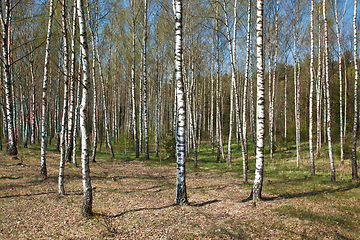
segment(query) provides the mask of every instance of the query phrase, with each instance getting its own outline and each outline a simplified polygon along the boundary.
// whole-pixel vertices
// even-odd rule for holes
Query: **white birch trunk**
[[[82,216],[86,217],[92,215],[92,203],[93,199],[92,194],[92,189],[90,176],[89,159],[89,136],[87,131],[88,109],[88,102],[89,80],[89,72],[88,47],[86,33],[86,28],[85,19],[82,0],[77,0],[77,6],[79,23],[80,35],[80,50],[81,50],[83,73],[82,71],[83,78],[82,99],[80,107],[80,125],[81,129],[82,145],[81,155],[82,163],[82,177],[84,193],[83,203],[81,211]]]
[[[328,36],[328,25],[326,11],[326,0],[324,0],[323,3],[323,14],[325,26],[324,25],[325,36],[324,34],[325,42],[325,73],[326,75],[325,80],[326,86],[326,93],[327,113],[327,127],[328,145],[329,157],[330,161],[331,181],[335,183],[335,169],[333,156],[332,149],[331,128],[331,114],[330,101],[329,80],[329,57]]]
[[[317,92],[316,96],[317,106],[317,154],[318,158],[320,156],[321,142],[321,98],[322,94],[321,73],[321,61],[322,63],[321,56],[321,41],[319,41],[319,44],[318,49],[319,47],[318,54],[318,67],[317,82],[317,86],[316,90]],[[320,23],[319,25],[319,34],[320,32]]]
[[[103,74],[102,69],[102,65],[100,60],[100,56],[98,47],[98,43],[99,39],[98,35],[97,26],[96,28],[95,37],[94,46],[96,54],[96,59],[98,64],[99,70],[100,80],[102,88],[103,101],[104,111],[104,120],[106,136],[106,141],[109,148],[110,153],[113,159],[114,157],[114,153],[113,148],[111,142],[110,136],[109,123],[108,114],[106,97],[105,90],[105,86]],[[98,24],[96,19],[96,25]]]
[[[356,156],[357,135],[358,115],[358,102],[357,98],[358,88],[358,67],[357,58],[358,58],[357,49],[357,0],[354,0],[354,15],[353,19],[354,39],[354,48],[353,52],[354,62],[355,71],[354,92],[354,119],[353,128],[352,149],[352,159],[351,163],[352,167],[352,179],[358,179],[357,159]]]
[[[143,110],[144,117],[143,121],[144,123],[145,151],[145,158],[149,160],[149,149],[148,128],[148,117],[147,96],[147,0],[144,0],[144,18],[143,39],[143,92],[144,96],[143,105],[144,103]]]
[[[131,77],[132,81],[131,89],[132,95],[132,117],[133,131],[135,140],[136,148],[136,158],[139,158],[139,141],[137,127],[136,103],[135,92],[135,50],[136,44],[135,46],[136,31],[135,6],[134,7],[135,2],[136,1],[132,0],[130,2],[132,10],[132,59]]]
[[[310,71],[310,85],[309,106],[309,145],[310,165],[310,171],[312,176],[316,175],[315,174],[315,163],[314,159],[313,142],[313,100],[314,80],[314,18],[314,0],[311,0],[311,7],[310,11],[311,23],[311,50]]]
[[[74,122],[73,141],[73,146],[72,157],[72,161],[74,166],[77,167],[76,152],[76,139],[78,135],[77,133],[78,125],[79,114],[80,102],[80,95],[82,86],[81,83],[81,62],[80,60],[79,67],[78,82],[77,95],[76,106],[74,114]],[[96,119],[95,115],[94,118],[95,119]]]
[[[64,51],[63,55],[63,59],[64,89],[64,99],[63,112],[62,121],[61,125],[62,125],[60,138],[61,144],[61,151],[60,162],[59,173],[58,186],[59,194],[63,195],[65,194],[64,185],[64,174],[65,160],[66,146],[67,132],[66,125],[68,114],[68,96],[69,92],[68,85],[68,56],[67,33],[67,28],[66,1],[64,0],[62,2],[62,27],[63,47]]]
[[[67,131],[68,137],[66,151],[66,162],[71,162],[73,147],[73,143],[74,121],[74,114],[75,88],[74,90],[75,84],[75,49],[76,27],[76,8],[77,7],[73,6],[73,20],[72,31],[70,51],[71,51],[70,62],[70,69],[69,98],[69,105],[68,126],[68,133]]]
[[[247,150],[248,152],[247,145],[247,123],[246,119],[247,107],[247,96],[248,88],[249,76],[250,66],[251,34],[251,0],[249,0],[248,3],[248,12],[247,33],[246,56],[246,60],[245,73],[243,97],[242,105],[243,107],[241,125],[242,123],[242,131],[238,131],[243,134],[242,135],[242,140],[243,170],[243,181],[247,183],[247,178],[248,162],[247,164],[248,155]]]
[[[186,105],[184,87],[182,65],[182,57],[183,53],[182,40],[182,0],[174,0],[175,29],[175,68],[176,88],[176,92],[177,106],[176,110],[178,114],[177,135],[176,147],[177,151],[177,177],[176,200],[176,204],[181,205],[188,204],[186,188],[185,161],[185,140],[186,118]]]
[[[236,14],[237,0],[235,0],[234,7],[234,34],[233,38],[231,38],[230,33],[228,17],[227,12],[226,2],[224,0],[223,3],[223,7],[225,15],[225,23],[227,31],[227,36],[228,40],[231,65],[231,80],[230,101],[230,116],[229,131],[228,148],[228,152],[227,165],[231,167],[231,144],[233,128],[233,124],[234,102],[234,88],[236,80],[235,58],[234,46],[236,45],[236,35],[235,37],[236,29],[236,20],[237,22]]]
[[[256,159],[255,176],[253,184],[252,193],[252,198],[255,200],[261,200],[261,196],[263,181],[264,155],[264,139],[265,117],[265,85],[264,78],[263,55],[263,0],[257,0],[256,25],[256,35],[257,67],[257,124],[257,144]]]
[[[10,54],[9,50],[10,46],[11,19],[11,1],[7,0],[5,2],[5,9],[4,14],[5,15],[1,14],[1,23],[2,29],[1,30],[2,37],[2,52],[3,56],[2,63],[3,61],[4,80],[5,90],[6,108],[8,136],[8,143],[6,151],[6,155],[17,155],[18,151],[16,145],[15,129],[14,120],[14,112],[13,110],[14,106],[12,92],[12,86],[13,84],[10,71],[10,65],[11,67],[10,58]],[[1,5],[1,11],[3,11]]]
[[[41,175],[43,178],[47,178],[46,157],[47,135],[46,117],[47,113],[46,111],[47,105],[47,95],[46,97],[47,90],[49,70],[49,58],[50,48],[51,30],[52,26],[53,8],[53,0],[50,1],[49,13],[49,17],[47,33],[46,44],[45,53],[44,74],[43,84],[42,103],[42,131],[41,152]]]
[[[338,49],[338,57],[339,77],[339,95],[340,111],[339,116],[340,114],[340,157],[341,163],[343,166],[344,162],[344,149],[343,128],[343,109],[342,96],[343,92],[342,87],[343,87],[342,78],[342,62],[341,41],[341,33],[339,23],[337,5],[337,0],[334,0],[335,9],[334,10],[335,14],[336,30]]]
[[[296,132],[296,142],[297,158],[296,162],[297,164],[297,168],[299,168],[300,156],[300,117],[299,112],[300,114],[299,105],[299,93],[300,89],[299,89],[298,68],[298,62],[297,56],[298,58],[297,47],[297,31],[295,17],[295,4],[294,6],[294,36],[293,34],[294,40],[294,86],[295,90],[294,92],[295,108],[295,112]]]

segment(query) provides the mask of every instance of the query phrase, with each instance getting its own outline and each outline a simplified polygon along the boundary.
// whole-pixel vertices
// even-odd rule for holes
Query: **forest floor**
[[[310,177],[307,165],[297,170],[293,152],[288,156],[276,155],[277,160],[266,159],[263,193],[264,200],[256,202],[247,200],[251,192],[254,164],[254,156],[249,159],[249,183],[244,184],[242,180],[241,159],[235,155],[232,168],[200,160],[198,170],[194,169],[189,161],[187,168],[187,186],[189,206],[174,206],[175,194],[176,170],[173,160],[161,161],[154,157],[147,161],[142,158],[136,160],[132,156],[110,158],[100,153],[96,163],[91,163],[91,178],[93,189],[93,208],[94,216],[87,218],[81,217],[82,192],[81,169],[67,162],[65,170],[65,196],[60,196],[57,189],[58,171],[60,155],[54,151],[47,151],[48,178],[44,180],[40,178],[40,147],[19,150],[18,160],[4,154],[4,150],[0,152],[0,239],[360,239],[360,185],[358,181],[350,181],[348,159],[344,168],[337,164],[337,183],[330,183],[326,158],[318,160],[318,173],[316,177]]]

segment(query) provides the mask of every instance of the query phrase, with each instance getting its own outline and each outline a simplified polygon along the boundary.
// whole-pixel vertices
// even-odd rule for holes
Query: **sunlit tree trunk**
[[[311,51],[310,72],[310,85],[309,106],[309,145],[310,165],[310,171],[312,176],[316,175],[315,174],[315,163],[314,159],[313,142],[313,100],[314,80],[314,18],[313,20],[314,14],[314,0],[311,0],[311,7],[310,11],[311,23],[311,27],[310,31],[311,37]]]
[[[109,117],[108,113],[106,97],[105,89],[104,76],[103,78],[102,66],[101,62],[100,57],[98,46],[99,45],[98,42],[99,40],[98,33],[96,30],[95,35],[95,37],[94,46],[96,54],[96,59],[98,64],[99,70],[100,80],[102,89],[104,114],[104,120],[106,136],[106,141],[109,148],[110,153],[113,158],[114,158],[114,153],[113,148],[111,142],[110,136],[109,121]],[[98,24],[96,19],[96,25]],[[97,31],[97,26],[96,29]]]
[[[130,2],[132,10],[132,65],[131,72],[132,86],[131,84],[132,92],[132,124],[136,147],[136,158],[139,158],[139,141],[137,127],[136,103],[135,92],[135,50],[136,44],[135,46],[136,36],[136,29],[135,6],[135,2],[136,1],[132,0]]]
[[[46,158],[47,136],[47,121],[46,117],[47,115],[46,109],[47,111],[47,89],[48,85],[49,65],[50,41],[51,37],[52,20],[53,14],[53,0],[50,1],[49,17],[47,33],[46,44],[45,53],[44,74],[43,84],[42,103],[42,131],[41,152],[41,176],[45,178],[47,178]]]
[[[14,113],[13,108],[14,108],[12,88],[13,88],[13,84],[10,71],[11,62],[10,53],[10,47],[11,19],[12,19],[11,12],[11,3],[9,0],[5,0],[5,12],[1,4],[1,22],[2,30],[1,28],[2,40],[1,42],[2,46],[2,50],[3,58],[2,60],[4,79],[5,95],[6,105],[7,127],[8,131],[7,135],[8,139],[8,144],[6,150],[6,155],[17,155],[18,151],[17,151],[15,130],[14,119]]]
[[[263,55],[263,0],[257,0],[256,25],[256,36],[257,68],[257,119],[257,144],[256,159],[255,176],[253,184],[252,193],[252,198],[255,200],[261,200],[261,196],[263,181],[264,155],[264,139],[265,117],[265,85],[264,78]]]
[[[70,59],[70,72],[69,93],[69,104],[68,125],[68,133],[67,131],[68,137],[66,151],[66,162],[71,162],[72,155],[73,149],[73,143],[74,121],[74,117],[75,85],[75,51],[76,29],[76,8],[77,7],[73,6],[73,13],[72,32],[71,41],[70,52],[71,50]]]
[[[334,1],[335,9],[334,8],[335,16],[336,30],[338,49],[338,57],[339,77],[339,93],[340,113],[339,111],[340,119],[340,158],[342,166],[344,163],[344,141],[343,136],[344,138],[343,131],[343,105],[342,101],[343,101],[342,97],[343,93],[342,72],[342,62],[341,41],[341,33],[339,24],[338,13],[337,4],[337,0]]]
[[[73,164],[76,168],[77,165],[76,154],[76,143],[78,124],[79,115],[80,101],[80,96],[82,87],[81,82],[81,66],[82,68],[81,61],[79,63],[79,67],[78,82],[77,95],[76,106],[74,114],[74,122],[73,141],[73,146],[72,159]],[[94,119],[96,119],[96,116],[94,116]]]
[[[295,91],[294,92],[295,108],[295,112],[296,132],[296,141],[297,159],[296,164],[297,162],[297,168],[299,168],[300,156],[300,112],[299,105],[300,107],[299,100],[299,95],[300,89],[299,89],[298,68],[298,58],[297,60],[298,54],[298,48],[297,50],[298,44],[297,27],[297,23],[296,23],[298,19],[295,16],[295,11],[296,13],[295,6],[295,2],[294,5],[294,10],[293,8],[294,14],[294,28],[293,26],[294,33],[293,38],[294,36],[294,87]]]
[[[186,186],[185,163],[185,139],[186,117],[186,105],[184,87],[182,65],[182,57],[183,53],[182,40],[182,0],[174,0],[175,29],[175,67],[176,89],[177,108],[176,108],[178,120],[177,131],[176,152],[177,150],[177,177],[176,200],[176,204],[181,205],[188,204]]]
[[[247,183],[247,175],[248,165],[247,161],[248,157],[247,148],[247,123],[246,119],[247,109],[247,91],[249,79],[250,64],[250,60],[251,38],[251,0],[249,0],[248,3],[248,9],[247,16],[248,14],[247,31],[247,35],[246,54],[246,58],[245,75],[244,84],[243,88],[244,88],[242,105],[243,107],[242,116],[242,120],[240,125],[242,125],[242,131],[238,131],[243,134],[242,135],[242,142],[243,168],[243,181]]]
[[[329,57],[328,36],[328,25],[326,11],[326,0],[324,0],[323,3],[323,14],[325,26],[324,25],[324,29],[325,35],[324,33],[325,43],[325,72],[326,76],[325,77],[326,93],[327,115],[327,127],[328,145],[329,157],[330,161],[331,181],[334,182],[335,180],[335,169],[333,155],[332,149],[331,128],[331,116],[330,99],[329,72]]]
[[[235,58],[235,53],[234,48],[236,45],[236,29],[237,19],[236,14],[237,0],[235,0],[234,7],[234,31],[233,38],[231,38],[229,25],[228,16],[227,12],[226,1],[223,1],[223,7],[225,15],[225,23],[227,31],[227,35],[229,47],[230,56],[231,70],[231,80],[230,101],[230,116],[229,131],[228,148],[228,152],[227,165],[231,167],[231,144],[233,128],[233,124],[234,102],[234,87],[236,83],[236,79]]]
[[[144,130],[145,144],[145,155],[146,159],[149,159],[149,149],[148,128],[148,116],[147,91],[147,8],[148,8],[147,4],[147,0],[144,0],[144,12],[143,41],[143,92],[144,96],[143,104],[144,102],[143,111]]]
[[[318,64],[317,83],[316,88],[317,94],[316,92],[317,110],[317,154],[318,158],[320,156],[321,142],[321,118],[322,120],[321,113],[321,98],[322,94],[321,73],[321,62],[322,64],[321,55],[321,41],[319,41],[318,49],[319,47],[318,54]],[[319,33],[320,31],[320,23],[319,25]]]
[[[59,194],[63,195],[65,194],[64,185],[64,171],[65,163],[66,143],[67,135],[66,126],[68,115],[68,96],[69,92],[68,85],[68,56],[67,33],[67,16],[66,1],[64,0],[62,2],[62,26],[63,48],[64,52],[63,55],[63,63],[64,85],[64,99],[63,112],[62,121],[61,125],[62,125],[60,138],[61,144],[61,153],[60,160],[59,175],[58,184]]]
[[[354,119],[353,128],[352,149],[352,179],[358,179],[357,161],[356,154],[357,133],[358,117],[358,102],[357,98],[358,88],[358,70],[357,57],[358,59],[357,52],[357,21],[357,0],[354,0],[354,15],[353,19],[354,39],[354,48],[353,52],[355,72],[354,91]]]
[[[275,100],[276,80],[277,63],[278,47],[278,18],[279,4],[279,0],[277,0],[277,3],[275,15],[275,57],[274,62],[272,80],[269,76],[269,86],[272,85],[269,89],[269,99],[270,97],[269,106],[269,142],[270,154],[270,158],[273,158],[273,154],[274,136],[274,121],[275,123],[274,116],[274,108]]]
[[[80,123],[82,143],[81,157],[82,161],[82,177],[84,193],[83,198],[83,202],[81,212],[82,216],[86,217],[92,215],[92,203],[93,199],[92,194],[92,189],[90,176],[89,159],[89,136],[87,131],[88,113],[88,102],[89,80],[89,71],[88,48],[86,32],[86,28],[85,19],[82,0],[77,0],[77,5],[78,15],[80,34],[80,46],[82,61],[82,73],[83,77],[82,86],[82,99],[80,107]]]

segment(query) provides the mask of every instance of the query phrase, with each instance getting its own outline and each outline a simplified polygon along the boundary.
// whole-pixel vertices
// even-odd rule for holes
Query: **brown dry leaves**
[[[279,199],[255,203],[242,201],[250,195],[249,186],[242,185],[240,178],[231,173],[221,175],[207,172],[188,172],[187,182],[190,205],[181,207],[174,205],[175,193],[176,169],[163,167],[150,167],[139,161],[128,162],[97,160],[97,163],[91,165],[92,184],[94,188],[93,218],[81,218],[80,213],[82,198],[81,170],[67,163],[65,171],[65,188],[67,195],[59,196],[57,192],[58,155],[48,153],[47,161],[49,178],[45,180],[39,179],[40,167],[40,160],[29,155],[19,156],[24,165],[17,165],[18,161],[6,156],[1,156],[0,169],[0,239],[168,239],[277,239],[288,238],[295,239],[324,237],[334,239],[340,236],[351,238],[349,234],[336,227],[330,228],[324,225],[282,215],[272,210],[284,204],[297,204],[296,199]]]

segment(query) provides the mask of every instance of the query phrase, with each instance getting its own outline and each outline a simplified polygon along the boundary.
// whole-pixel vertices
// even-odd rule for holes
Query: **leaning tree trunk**
[[[177,150],[177,177],[176,200],[176,204],[181,205],[188,203],[186,188],[185,161],[185,140],[186,118],[186,105],[184,87],[182,64],[183,47],[182,46],[182,0],[174,0],[175,29],[175,67],[176,89],[177,108],[176,108],[178,120],[177,131],[176,152]]]
[[[354,39],[354,48],[353,52],[355,71],[354,93],[354,121],[353,128],[352,149],[352,179],[358,179],[357,161],[356,154],[357,133],[358,112],[358,102],[357,98],[358,86],[358,74],[357,53],[357,28],[356,24],[357,16],[357,0],[355,0],[354,3],[354,15],[353,19]]]
[[[42,131],[41,152],[41,176],[45,178],[47,178],[46,157],[47,135],[46,117],[47,113],[46,111],[47,105],[47,98],[46,94],[47,92],[49,65],[50,40],[51,38],[52,19],[53,15],[53,0],[50,1],[49,17],[47,33],[46,44],[45,54],[44,75],[43,84],[42,105]]]
[[[310,12],[311,22],[311,51],[310,72],[310,86],[309,107],[309,144],[310,164],[310,171],[312,176],[316,175],[315,174],[315,163],[314,159],[313,142],[313,100],[314,80],[314,22],[313,18],[314,14],[314,0],[311,0],[311,8]]]
[[[83,77],[82,92],[82,99],[80,107],[80,121],[82,144],[81,156],[82,162],[82,172],[83,186],[84,192],[83,203],[81,211],[82,216],[86,217],[92,215],[92,189],[90,176],[89,159],[89,136],[87,131],[88,115],[88,110],[87,112],[88,104],[89,78],[89,72],[88,47],[86,33],[86,28],[85,19],[82,0],[77,0],[77,6],[79,23],[80,35],[80,47],[82,59],[82,73]]]
[[[235,60],[235,52],[233,48],[236,44],[236,35],[235,37],[236,29],[237,18],[236,15],[237,11],[236,10],[237,4],[237,0],[235,0],[234,7],[234,34],[233,38],[231,38],[230,33],[229,24],[226,5],[226,1],[223,1],[223,5],[225,16],[225,23],[227,31],[227,35],[229,47],[230,56],[231,70],[231,80],[230,101],[230,116],[229,131],[228,148],[228,152],[227,165],[231,167],[231,144],[233,128],[233,124],[234,102],[234,87],[236,83],[236,79]]]
[[[333,156],[332,149],[331,128],[331,115],[330,100],[329,79],[329,57],[328,36],[328,25],[326,11],[326,0],[324,0],[323,3],[323,14],[325,26],[324,27],[325,35],[324,33],[325,43],[325,70],[326,78],[325,76],[326,93],[327,113],[327,127],[328,145],[329,157],[330,161],[331,181],[334,182],[335,180],[335,169]]]
[[[265,111],[265,85],[264,78],[263,55],[263,0],[257,0],[256,28],[256,35],[257,39],[256,43],[257,49],[257,112],[257,143],[256,160],[255,177],[252,190],[252,198],[255,200],[261,200],[261,196],[263,181],[264,155],[264,145]]]

